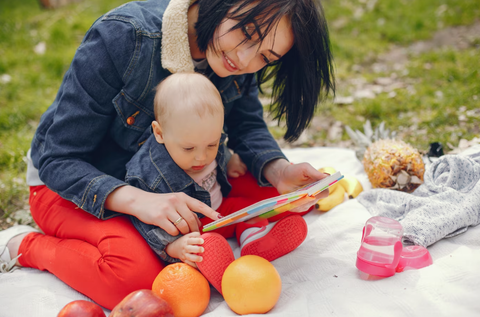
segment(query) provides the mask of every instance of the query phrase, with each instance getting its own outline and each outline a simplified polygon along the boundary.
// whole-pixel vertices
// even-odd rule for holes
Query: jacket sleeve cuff
[[[263,176],[263,171],[265,167],[268,163],[277,159],[283,159],[288,160],[281,150],[271,150],[262,152],[257,155],[253,161],[252,166],[252,173],[256,179],[259,186],[272,186],[268,180]]]
[[[169,244],[175,241],[183,235],[172,236],[168,234],[162,229],[157,227],[157,228],[148,231],[146,234],[148,242],[151,247],[160,258],[164,261],[168,263],[174,263],[181,262],[181,260],[177,258],[172,257],[167,254],[166,249]]]
[[[164,262],[171,263],[175,263],[182,262],[181,260],[177,258],[173,258],[169,256],[165,250],[160,251],[154,250],[157,254]]]
[[[122,186],[127,185],[125,182],[119,180],[114,177],[107,175],[101,175],[91,180],[83,196],[80,204],[76,204],[82,209],[97,217],[97,218],[105,220],[111,218],[115,216],[120,215],[120,213],[106,209],[105,208],[105,202],[108,195],[116,189]]]

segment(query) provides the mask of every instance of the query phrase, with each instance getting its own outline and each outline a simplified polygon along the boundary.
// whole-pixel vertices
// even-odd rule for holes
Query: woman
[[[110,310],[125,296],[133,290],[151,287],[152,281],[164,266],[125,217],[118,214],[132,215],[142,221],[162,228],[173,235],[199,231],[198,220],[193,211],[199,212],[212,219],[217,219],[218,213],[206,205],[181,193],[165,194],[151,194],[125,184],[125,165],[150,134],[149,126],[153,119],[153,88],[170,73],[196,70],[207,75],[221,93],[225,108],[225,129],[229,138],[229,147],[239,155],[251,173],[242,177],[254,177],[260,186],[273,186],[280,194],[325,176],[308,164],[290,164],[270,134],[263,119],[263,110],[258,98],[257,84],[273,79],[273,96],[277,118],[285,118],[287,126],[286,140],[295,140],[312,119],[318,98],[334,88],[327,27],[320,4],[313,0],[200,0],[192,3],[188,0],[153,0],[128,3],[106,14],[95,22],[84,38],[64,78],[55,101],[43,116],[33,140],[27,180],[31,188],[30,202],[32,215],[44,234],[22,227],[0,234],[0,243],[6,245],[11,259],[18,257],[16,264],[49,271],[68,284]],[[237,195],[243,191],[233,185]]]

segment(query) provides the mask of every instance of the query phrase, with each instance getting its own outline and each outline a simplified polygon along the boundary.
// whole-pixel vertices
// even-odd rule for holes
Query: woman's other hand
[[[219,213],[200,201],[189,196],[184,193],[173,193],[163,194],[146,192],[140,189],[127,185],[116,189],[108,196],[105,204],[105,208],[122,213],[136,216],[140,221],[157,226],[165,230],[170,235],[175,236],[180,233],[185,234],[192,232],[199,232],[201,224],[197,216],[193,211],[200,213],[214,220],[219,219]]]
[[[329,175],[320,172],[311,165],[312,164],[306,163],[292,164],[284,159],[278,159],[271,162],[264,168],[264,177],[277,189],[280,194],[288,193],[298,189],[300,187],[324,178]],[[328,196],[328,190],[326,190],[316,196],[317,200]]]

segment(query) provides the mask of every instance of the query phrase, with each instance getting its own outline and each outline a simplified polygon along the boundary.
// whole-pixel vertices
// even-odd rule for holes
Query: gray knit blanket
[[[423,184],[418,187],[412,194],[388,189],[373,189],[362,193],[357,197],[360,203],[366,207],[373,216],[383,216],[398,220],[404,228],[404,236],[403,240],[405,244],[414,244],[426,247],[443,238],[453,237],[466,231],[469,226],[477,226],[480,222],[480,145],[471,148],[457,155],[444,155],[426,167]]]

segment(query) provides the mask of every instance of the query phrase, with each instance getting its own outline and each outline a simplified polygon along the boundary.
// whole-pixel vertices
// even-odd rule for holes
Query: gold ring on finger
[[[179,217],[175,222],[172,223],[176,226],[183,220],[183,217]]]

